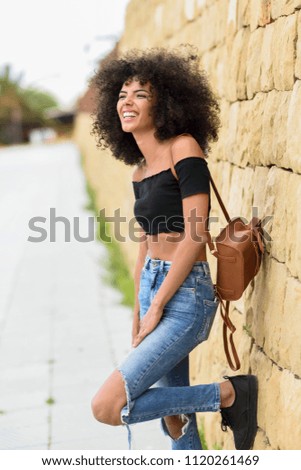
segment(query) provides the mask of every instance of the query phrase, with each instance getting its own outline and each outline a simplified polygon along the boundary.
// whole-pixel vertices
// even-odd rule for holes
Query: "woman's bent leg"
[[[169,373],[178,363],[184,359],[199,342],[199,334],[206,319],[206,312],[201,308],[197,309],[188,302],[189,296],[193,304],[195,296],[193,290],[187,289],[179,292],[173,297],[173,301],[166,305],[162,319],[156,329],[145,338],[136,348],[132,349],[129,355],[118,368],[122,375],[126,390],[127,404],[121,411],[121,419],[124,424],[130,424],[172,415],[191,414],[197,411],[217,411],[220,407],[220,385],[216,383],[191,387],[185,386],[149,388],[163,376]],[[179,301],[180,305],[176,308]]]
[[[147,390],[163,376],[167,374],[193,350],[195,346],[207,338],[218,306],[210,274],[208,262],[196,262],[190,273],[175,294],[165,305],[162,318],[156,329],[143,340],[128,356],[118,368],[122,375],[126,392],[127,404],[121,411],[122,422],[126,424],[151,419],[152,412],[140,413],[135,419],[131,412],[137,409],[138,396],[140,411],[144,406],[152,408],[157,406],[152,397],[153,390]],[[178,411],[178,400],[183,394],[183,398],[188,397],[189,387],[184,387],[178,397],[179,387],[163,388],[157,389],[161,395],[161,414],[154,417],[182,414],[191,414],[198,410],[214,411],[219,409],[219,384],[211,384],[194,392],[194,400],[197,396],[197,409],[191,409],[191,396],[188,401],[189,405],[188,409]],[[153,299],[169,271],[171,262],[147,258],[141,274],[139,294],[140,312],[141,318],[146,313]],[[174,405],[172,410],[163,403],[166,398],[169,402],[169,393],[173,393]]]
[[[175,294],[165,306],[162,318],[156,329],[143,340],[137,347],[132,349],[129,354],[96,395],[93,406],[94,412],[98,420],[111,424],[128,424],[170,415],[187,414],[192,414],[196,411],[215,411],[219,409],[220,401],[218,384],[214,384],[202,386],[197,390],[189,386],[177,387],[165,387],[158,389],[147,390],[163,376],[167,374],[181,361],[189,354],[194,347],[206,338],[209,333],[218,305],[214,298],[214,292],[207,263],[198,262]],[[155,261],[148,258],[142,271],[139,296],[141,317],[146,313],[153,298],[168,272],[171,262]]]

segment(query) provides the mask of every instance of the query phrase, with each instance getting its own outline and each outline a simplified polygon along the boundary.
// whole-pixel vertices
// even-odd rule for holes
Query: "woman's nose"
[[[125,103],[131,105],[133,104],[133,100],[132,96],[128,95],[127,97],[126,95]]]

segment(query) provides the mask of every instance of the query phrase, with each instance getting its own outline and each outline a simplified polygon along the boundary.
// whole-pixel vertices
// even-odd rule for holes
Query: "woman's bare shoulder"
[[[192,135],[188,134],[183,134],[176,137],[173,141],[171,151],[172,149],[172,157],[175,164],[182,159],[189,156],[192,156],[206,158],[200,146],[196,140]]]

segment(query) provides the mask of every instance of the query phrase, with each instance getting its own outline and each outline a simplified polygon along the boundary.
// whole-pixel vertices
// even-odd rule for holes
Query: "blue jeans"
[[[133,348],[118,368],[124,380],[127,399],[127,404],[121,411],[121,420],[127,426],[129,434],[129,446],[131,446],[130,424],[161,418],[161,422],[164,432],[169,435],[168,430],[164,421],[163,416],[181,415],[183,420],[182,435],[177,439],[172,439],[172,449],[177,450],[202,449],[197,429],[195,412],[208,411],[218,411],[220,407],[220,389],[218,383],[202,385],[189,386],[189,362],[188,355],[197,345],[208,338],[219,303],[214,290],[208,262],[204,261],[196,261],[187,277],[173,296],[164,307],[162,317],[158,325],[137,347]],[[140,319],[146,314],[156,293],[170,269],[172,262],[163,260],[153,259],[146,256],[140,279],[139,295],[140,311]]]

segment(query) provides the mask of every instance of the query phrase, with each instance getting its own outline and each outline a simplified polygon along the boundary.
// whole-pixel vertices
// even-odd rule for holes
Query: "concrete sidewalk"
[[[0,358],[0,449],[71,449],[94,450],[127,449],[127,430],[123,427],[113,428],[96,422],[91,413],[90,400],[102,382],[130,348],[131,310],[120,304],[121,294],[102,281],[104,259],[107,255],[104,246],[96,241],[85,243],[76,241],[73,234],[75,218],[79,217],[79,232],[82,237],[88,236],[88,218],[93,215],[84,208],[88,201],[77,148],[71,142],[56,145],[14,147],[0,150]],[[169,449],[169,442],[160,431],[158,420],[133,426],[133,449]],[[64,217],[70,221],[70,242],[66,241],[65,221],[56,221],[55,226],[55,242],[50,241],[50,208],[55,208],[55,215]],[[45,217],[34,224],[44,230],[45,242],[28,242],[28,236],[38,239],[42,232],[29,229],[29,220],[36,216]]]

